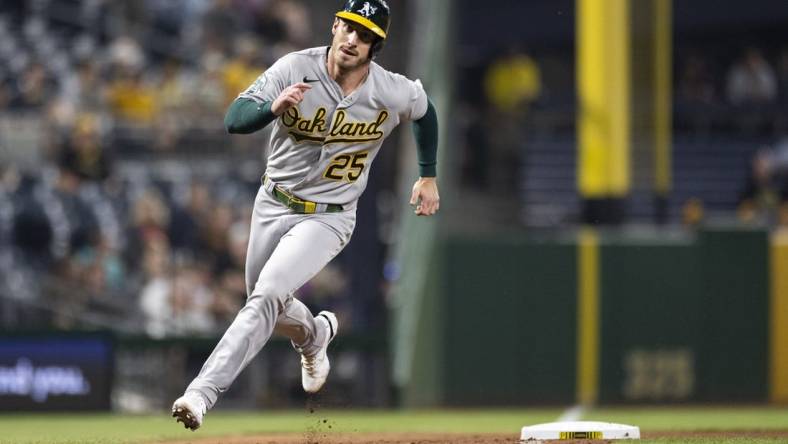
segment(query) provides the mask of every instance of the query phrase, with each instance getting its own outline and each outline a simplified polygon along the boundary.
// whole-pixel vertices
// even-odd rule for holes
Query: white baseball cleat
[[[327,331],[326,339],[324,343],[316,353],[310,356],[302,354],[301,360],[302,372],[302,386],[307,393],[315,393],[319,391],[325,383],[330,370],[330,363],[326,352],[329,344],[337,334],[338,328],[338,322],[335,315],[328,311],[321,311],[315,319],[317,323],[323,326]]]
[[[206,404],[203,399],[199,394],[192,392],[187,392],[175,401],[172,408],[172,416],[176,418],[176,422],[182,422],[185,428],[191,429],[193,431],[197,429],[201,426],[203,418],[207,410]]]

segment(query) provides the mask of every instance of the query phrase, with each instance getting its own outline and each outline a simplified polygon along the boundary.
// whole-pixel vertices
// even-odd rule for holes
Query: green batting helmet
[[[379,39],[373,46],[371,52],[373,56],[382,49],[383,41],[386,39],[390,21],[390,10],[385,0],[347,0],[342,10],[336,13],[336,17],[351,21],[361,25],[373,32]]]

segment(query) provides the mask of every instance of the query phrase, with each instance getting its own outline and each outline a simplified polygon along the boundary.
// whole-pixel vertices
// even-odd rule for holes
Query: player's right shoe
[[[191,429],[193,431],[200,427],[207,409],[206,405],[201,395],[194,392],[187,392],[175,401],[172,407],[172,416],[176,418],[176,422],[182,422],[185,428]]]
[[[316,353],[308,356],[303,354],[301,358],[302,374],[302,386],[307,393],[315,393],[319,391],[325,383],[330,370],[330,363],[326,352],[329,344],[337,334],[338,328],[338,322],[335,315],[328,311],[321,311],[315,319],[316,323],[327,330],[324,342]]]

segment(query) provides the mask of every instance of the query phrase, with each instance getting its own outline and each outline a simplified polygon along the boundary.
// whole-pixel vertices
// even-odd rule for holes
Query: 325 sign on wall
[[[623,362],[624,378],[622,392],[626,400],[639,401],[679,401],[689,399],[695,392],[695,357],[693,351],[687,348],[677,348],[675,349],[632,349],[625,354]]]

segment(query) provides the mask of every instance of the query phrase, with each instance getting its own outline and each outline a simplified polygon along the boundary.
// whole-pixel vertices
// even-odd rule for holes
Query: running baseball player
[[[301,356],[303,390],[314,394],[324,385],[331,366],[325,350],[339,330],[335,314],[324,310],[316,316],[292,294],[316,274],[347,245],[355,226],[356,204],[367,183],[370,168],[383,142],[401,121],[412,121],[418,148],[420,177],[414,184],[410,201],[416,215],[431,216],[440,208],[436,181],[437,115],[420,83],[390,72],[372,61],[387,37],[390,10],[384,0],[347,0],[342,10],[337,12],[331,29],[333,37],[330,47],[318,47],[288,54],[275,63],[232,103],[224,121],[229,133],[249,134],[271,124],[270,153],[263,182],[254,203],[246,265],[247,301],[193,381],[173,404],[172,415],[188,429],[199,429],[206,413],[275,332],[287,336]]]

